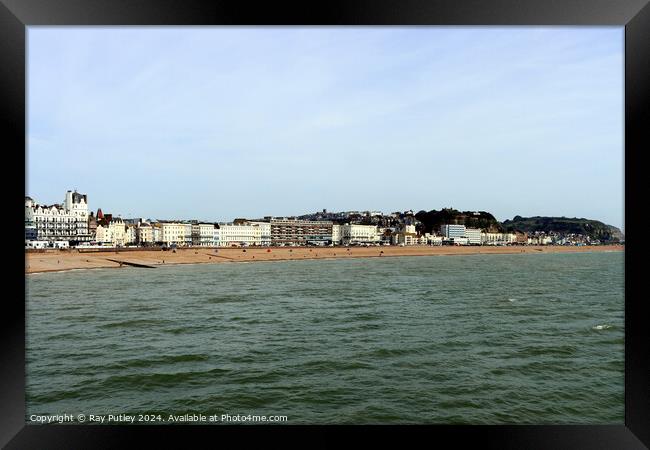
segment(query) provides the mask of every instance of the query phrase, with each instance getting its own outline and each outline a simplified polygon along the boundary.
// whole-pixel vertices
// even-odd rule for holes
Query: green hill
[[[577,234],[586,235],[593,239],[597,239],[606,242],[618,241],[624,238],[620,228],[605,224],[599,221],[581,218],[551,217],[544,217],[538,216],[525,218],[517,215],[513,219],[504,221],[502,225],[506,231],[537,232],[554,232],[562,234]]]
[[[503,231],[501,224],[495,218],[492,214],[484,211],[460,211],[450,208],[445,208],[439,211],[434,210],[427,212],[423,210],[415,214],[416,219],[422,223],[422,231],[429,233],[433,231],[437,232],[442,224],[459,224],[467,227],[484,229],[490,232],[498,232]]]
[[[516,216],[512,219],[500,222],[491,214],[485,211],[459,211],[452,208],[445,208],[439,211],[433,210],[427,212],[423,210],[415,214],[415,218],[422,223],[418,228],[420,232],[437,232],[442,224],[460,224],[468,227],[481,229],[490,232],[519,232],[532,233],[536,232],[555,233],[563,235],[574,234],[589,236],[592,240],[597,239],[604,243],[609,242],[618,242],[625,239],[620,229],[596,220],[581,218],[553,217],[544,217],[540,216],[530,217]]]

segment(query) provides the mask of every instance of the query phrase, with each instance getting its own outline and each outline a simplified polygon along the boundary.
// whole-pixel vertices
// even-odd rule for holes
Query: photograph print
[[[221,27],[142,27],[28,26],[26,35],[25,342],[26,424],[124,425],[223,424],[323,425],[485,424],[621,425],[625,424],[624,379],[624,245],[624,26]]]

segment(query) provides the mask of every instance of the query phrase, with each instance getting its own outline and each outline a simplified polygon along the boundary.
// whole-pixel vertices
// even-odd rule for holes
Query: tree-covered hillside
[[[422,223],[423,232],[437,232],[442,224],[461,224],[467,227],[483,229],[492,232],[497,232],[502,231],[501,225],[492,214],[484,211],[460,211],[450,208],[446,208],[439,211],[434,210],[427,212],[423,210],[415,214],[416,219]]]
[[[577,234],[586,235],[593,239],[597,239],[605,242],[622,240],[623,236],[621,230],[613,226],[605,224],[599,221],[582,218],[550,217],[543,217],[539,216],[526,218],[516,215],[513,219],[504,221],[502,225],[506,231],[537,232],[554,232],[564,234]]]

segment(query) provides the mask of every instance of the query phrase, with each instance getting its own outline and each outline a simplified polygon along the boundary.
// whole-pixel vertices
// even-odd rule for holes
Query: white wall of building
[[[63,204],[49,205],[39,205],[29,197],[25,197],[25,227],[35,228],[35,233],[30,229],[29,238],[52,241],[72,240],[87,241],[91,239],[88,229],[88,221],[89,213],[86,195],[68,191]]]
[[[127,237],[125,222],[118,218],[113,220],[107,225],[98,225],[95,238],[96,242],[103,244],[117,246],[125,246]]]
[[[454,224],[445,224],[440,226],[441,235],[446,238],[462,237],[466,237],[465,232],[466,234],[466,228],[464,225]]]
[[[185,224],[181,223],[169,222],[161,222],[160,225],[160,240],[163,244],[168,246],[173,245],[181,246],[185,245],[186,239],[185,232],[186,234],[186,228]],[[190,228],[190,241],[191,239],[191,226]]]
[[[470,245],[480,245],[482,242],[482,234],[481,229],[475,228],[466,228],[465,231],[465,238],[466,236]]]
[[[152,224],[151,235],[152,233],[152,239],[153,243],[158,243],[162,242],[162,227],[158,224]]]
[[[239,246],[258,246],[262,245],[262,227],[256,223],[256,224],[247,223],[247,224],[219,224],[218,245],[222,247]],[[269,228],[269,237],[270,235],[270,226]]]
[[[125,245],[131,245],[136,244],[137,239],[136,230],[136,226],[134,225],[128,225],[125,227],[124,240]]]
[[[341,226],[341,233],[342,241],[344,245],[369,243],[378,243],[380,240],[377,225],[346,224]]]
[[[136,242],[140,245],[146,244],[150,244],[154,242],[153,237],[153,233],[152,226],[145,222],[139,224],[136,230]]]
[[[337,224],[333,224],[332,227],[332,244],[335,245],[340,245],[342,240],[342,236],[341,225]]]
[[[183,244],[181,245],[188,246],[192,246],[192,224],[190,223],[183,223]]]
[[[416,233],[416,229],[415,225],[411,225],[405,224],[403,227],[403,232],[406,233],[414,234]]]
[[[192,224],[191,231],[192,241],[192,245],[195,246],[210,247],[215,246],[214,235],[215,225],[210,223],[200,223],[198,224]]]
[[[482,232],[481,235],[481,243],[484,245],[503,245],[516,243],[516,233],[494,233]]]
[[[267,246],[271,245],[271,226],[270,222],[247,222],[253,226],[258,226],[260,229],[260,245]]]

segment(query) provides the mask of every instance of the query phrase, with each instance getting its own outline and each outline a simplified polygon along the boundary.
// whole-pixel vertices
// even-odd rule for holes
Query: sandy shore
[[[154,266],[174,264],[184,264],[295,260],[337,258],[413,256],[445,255],[543,253],[610,251],[623,251],[625,246],[613,245],[609,246],[522,246],[502,247],[480,246],[445,246],[375,247],[277,248],[206,248],[178,249],[175,253],[171,251],[128,251],[80,253],[75,250],[51,251],[44,253],[26,253],[26,273],[34,273],[80,269],[129,267],[116,261]]]

